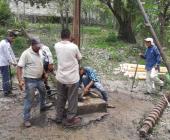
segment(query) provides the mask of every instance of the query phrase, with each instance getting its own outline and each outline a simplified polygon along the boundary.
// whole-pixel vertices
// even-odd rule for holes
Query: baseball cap
[[[31,38],[31,45],[36,45],[37,47],[41,47],[42,46],[39,38]]]
[[[155,45],[154,44],[153,38],[145,38],[147,39],[143,39],[147,42],[151,42],[151,45]]]
[[[8,32],[8,36],[11,37],[17,37],[17,33],[15,31],[9,30]]]

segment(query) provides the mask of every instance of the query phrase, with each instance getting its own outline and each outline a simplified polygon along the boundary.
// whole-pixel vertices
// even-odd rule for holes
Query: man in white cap
[[[39,54],[39,50],[40,50],[42,45],[38,39],[32,38],[31,41],[31,47],[25,50],[22,54],[19,60],[17,68],[17,76],[19,84],[20,89],[23,90],[23,86],[25,85],[25,90],[24,107],[24,111],[23,115],[24,119],[24,123],[25,127],[30,127],[31,125],[30,120],[31,116],[30,113],[32,106],[33,100],[35,96],[35,91],[38,90],[40,94],[40,111],[45,111],[49,106],[48,107],[45,103],[45,99],[46,91],[43,79],[42,80],[42,75],[45,75],[45,70],[44,72],[42,60]]]
[[[153,38],[146,38],[145,40],[144,38],[145,44],[147,48],[144,55],[140,54],[140,55],[144,60],[145,58],[146,65],[145,63],[145,68],[147,72],[146,82],[147,86],[147,92],[146,92],[147,94],[154,93],[155,93],[155,83],[157,83],[160,87],[161,91],[164,84],[164,82],[158,78],[158,73],[160,70],[160,63],[161,58],[160,53],[157,47],[154,43]]]

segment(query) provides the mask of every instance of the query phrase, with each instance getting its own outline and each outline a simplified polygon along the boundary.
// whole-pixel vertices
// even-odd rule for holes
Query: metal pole
[[[81,11],[80,13],[81,9],[80,11],[81,7],[80,9],[81,5],[81,0],[75,0],[74,12],[73,17],[73,27],[72,31],[74,40],[74,43],[78,45],[79,48],[80,46],[80,15]]]
[[[144,17],[146,24],[146,26],[148,26],[153,37],[158,48],[159,48],[161,56],[162,56],[163,60],[164,61],[169,73],[170,73],[170,63],[168,63],[166,56],[163,51],[162,48],[162,47],[154,30],[150,22],[148,17],[142,4],[140,0],[137,0],[139,7]]]
[[[134,85],[135,84],[135,80],[138,68],[139,62],[138,60],[136,66],[136,67],[133,79],[131,90],[132,93]]]

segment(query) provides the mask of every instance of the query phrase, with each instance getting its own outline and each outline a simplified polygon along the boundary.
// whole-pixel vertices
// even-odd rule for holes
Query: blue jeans
[[[108,101],[108,98],[107,93],[104,88],[102,84],[99,82],[94,82],[94,83],[91,88],[95,88],[101,93],[103,100]],[[82,80],[84,87],[85,87],[89,84],[91,80],[86,76],[84,76],[83,75]]]
[[[2,75],[2,86],[4,94],[8,94],[11,90],[10,77],[9,70],[9,66],[8,65],[6,66],[0,66],[0,71]]]
[[[34,98],[35,98],[35,94],[36,88],[39,92],[40,96],[40,108],[46,107],[45,106],[45,99],[46,91],[45,87],[44,82],[43,80],[39,78],[40,79],[24,78],[25,80],[25,92],[24,107],[24,111],[23,116],[24,114],[24,121],[29,121],[30,119],[30,113]]]

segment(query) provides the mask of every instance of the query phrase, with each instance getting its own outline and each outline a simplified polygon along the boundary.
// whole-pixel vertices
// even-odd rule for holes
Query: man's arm
[[[25,52],[23,53],[22,54],[19,60],[17,67],[17,78],[19,83],[19,87],[22,92],[24,84],[23,75],[23,69],[26,65],[27,58],[26,60],[27,56]]]
[[[146,59],[146,58],[145,54],[139,53],[139,55],[142,59]]]
[[[90,89],[94,83],[94,81],[90,81],[88,85],[84,88],[84,95],[87,94]]]
[[[49,61],[48,69],[51,73],[54,69],[53,62],[53,56],[48,46],[47,48],[47,53]]]
[[[17,61],[14,53],[11,47],[11,46],[8,48],[10,57],[13,65],[16,66],[17,65]]]
[[[98,81],[97,76],[94,69],[90,68],[87,68],[89,69],[85,69],[87,70],[87,74],[90,80],[91,80],[87,86],[85,87],[84,92],[87,93],[90,89],[94,83],[95,82],[97,82]]]
[[[160,72],[160,66],[161,58],[160,53],[157,47],[154,47],[155,54],[156,58],[156,62],[155,69],[159,71],[157,72]]]
[[[155,47],[154,50],[155,50],[156,60],[156,64],[159,65],[160,65],[161,59],[160,53],[157,47]]]
[[[77,46],[76,51],[76,56],[77,60],[81,60],[82,58],[82,56]]]
[[[11,47],[9,43],[4,43],[4,52],[7,59],[10,64],[16,65],[17,64],[15,56]]]
[[[17,78],[19,83],[19,87],[21,91],[23,91],[24,81],[22,77],[23,73],[22,70],[24,69],[21,67],[17,66]]]

